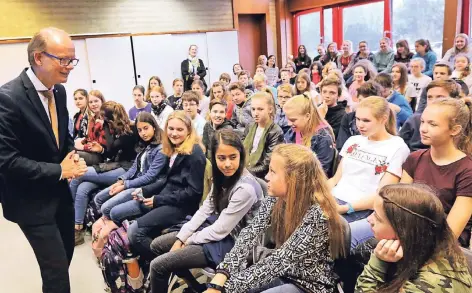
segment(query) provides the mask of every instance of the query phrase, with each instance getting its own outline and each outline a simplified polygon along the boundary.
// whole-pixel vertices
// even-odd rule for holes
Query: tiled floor
[[[0,292],[5,293],[40,293],[42,284],[38,265],[33,252],[26,239],[17,225],[8,221],[3,218],[2,210],[0,204],[0,281],[1,287]],[[95,258],[92,252],[90,244],[91,239],[87,236],[85,244],[76,247],[72,263],[70,269],[70,276],[72,293],[103,293],[105,287],[99,267],[96,265]]]
[[[29,244],[21,231],[17,225],[6,220],[3,217],[2,209],[0,204],[0,293],[41,293],[41,283],[40,271],[33,252]],[[86,243],[75,248],[74,255],[70,270],[71,289],[72,293],[100,293],[105,292],[105,285],[101,273],[91,249],[91,237],[86,235]],[[173,293],[180,293],[184,287],[181,287],[173,291]],[[204,281],[203,277],[200,281]]]

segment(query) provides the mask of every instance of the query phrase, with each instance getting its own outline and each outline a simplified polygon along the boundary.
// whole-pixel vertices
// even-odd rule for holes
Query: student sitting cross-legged
[[[141,257],[147,260],[152,260],[155,256],[150,249],[150,244],[155,237],[160,236],[163,230],[179,223],[184,220],[186,216],[194,214],[198,208],[203,193],[204,177],[206,162],[205,156],[200,146],[196,132],[189,117],[182,111],[175,111],[169,116],[166,126],[166,133],[162,139],[163,147],[162,151],[167,158],[161,174],[156,181],[133,192],[134,200],[140,200],[150,211],[131,224],[128,230],[128,237],[133,248]]]
[[[202,292],[206,287],[198,283],[188,269],[195,268],[216,267],[222,260],[225,253],[230,251],[241,230],[251,223],[263,196],[261,187],[255,178],[245,167],[246,152],[239,136],[235,131],[224,129],[216,132],[211,138],[212,152],[212,162],[213,186],[208,196],[200,208],[187,223],[183,225],[180,231],[168,233],[157,238],[151,243],[151,249],[156,256],[151,263],[151,270],[150,274],[152,293],[166,292],[170,273],[174,272],[186,281],[189,286],[197,292]]]
[[[162,134],[157,122],[150,113],[144,112],[140,112],[136,119],[136,125],[140,138],[136,150],[138,154],[131,168],[124,174],[118,177],[116,183],[98,193],[94,199],[97,206],[101,211],[109,231],[118,227],[122,221],[131,216],[137,216],[150,210],[142,203],[133,200],[132,194],[136,189],[154,182],[165,165],[166,158],[161,152],[162,148],[161,141]]]
[[[374,201],[374,214],[370,215],[368,219],[376,239],[380,240],[371,256],[370,261],[357,281],[355,292],[361,293],[374,292],[387,293],[394,292],[431,293],[452,292],[472,292],[472,277],[467,266],[467,261],[456,240],[454,233],[449,226],[441,201],[435,196],[433,190],[421,185],[413,184],[396,184],[383,187]]]
[[[84,241],[83,229],[84,219],[89,199],[93,191],[101,188],[105,188],[116,182],[119,176],[123,175],[132,165],[136,154],[135,147],[137,138],[134,132],[134,127],[130,125],[130,121],[125,109],[122,105],[112,101],[107,101],[101,108],[102,117],[103,121],[102,134],[105,140],[104,145],[96,141],[87,143],[87,149],[102,156],[107,161],[102,163],[89,166],[86,173],[82,177],[71,180],[69,184],[74,201],[75,215],[75,235],[76,245],[82,244]]]
[[[267,176],[269,197],[263,200],[253,220],[239,235],[234,246],[217,268],[217,273],[209,284],[206,293],[232,292],[282,292],[287,293],[318,292],[334,293],[337,278],[333,270],[335,259],[343,255],[344,240],[341,220],[336,211],[334,200],[330,193],[324,172],[319,162],[308,147],[292,144],[277,145],[272,155],[269,172]],[[272,226],[275,248],[272,253],[259,259],[253,264],[248,266],[247,259],[258,239]]]

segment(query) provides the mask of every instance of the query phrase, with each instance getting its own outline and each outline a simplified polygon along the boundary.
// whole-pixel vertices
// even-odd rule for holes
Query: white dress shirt
[[[38,93],[39,96],[42,104],[49,119],[50,121],[50,116],[48,104],[48,98],[43,95],[40,91],[54,90],[54,87],[50,89],[47,88],[37,77],[31,68],[29,68],[26,72],[27,75]]]

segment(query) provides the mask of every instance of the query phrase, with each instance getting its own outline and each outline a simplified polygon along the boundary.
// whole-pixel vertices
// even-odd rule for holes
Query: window
[[[299,26],[299,45],[305,45],[308,55],[312,58],[318,55],[316,48],[321,41],[320,25],[321,21],[321,16],[319,11],[301,14],[298,18]],[[294,57],[299,54],[295,49],[294,53]]]
[[[406,39],[410,46],[410,50],[414,52],[414,45],[416,40],[421,39],[428,39],[434,52],[437,54],[439,59],[442,55],[442,50],[443,30],[444,18],[445,0],[430,0],[426,1],[410,0],[393,0],[393,6],[392,31],[394,40]]]
[[[383,37],[384,25],[384,1],[380,2],[377,2],[343,8],[343,39],[352,41],[355,49],[359,42],[364,40],[368,42],[371,51],[377,51],[379,48],[379,40]]]
[[[332,8],[328,8],[330,9],[324,9],[323,13],[324,23],[324,38],[323,43],[325,44],[325,48],[329,43],[333,42],[333,15]]]

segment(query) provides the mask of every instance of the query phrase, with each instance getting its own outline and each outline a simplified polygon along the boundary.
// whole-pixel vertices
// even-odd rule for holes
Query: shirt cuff
[[[59,180],[60,182],[63,178],[62,177],[62,167],[60,164],[60,176]]]

